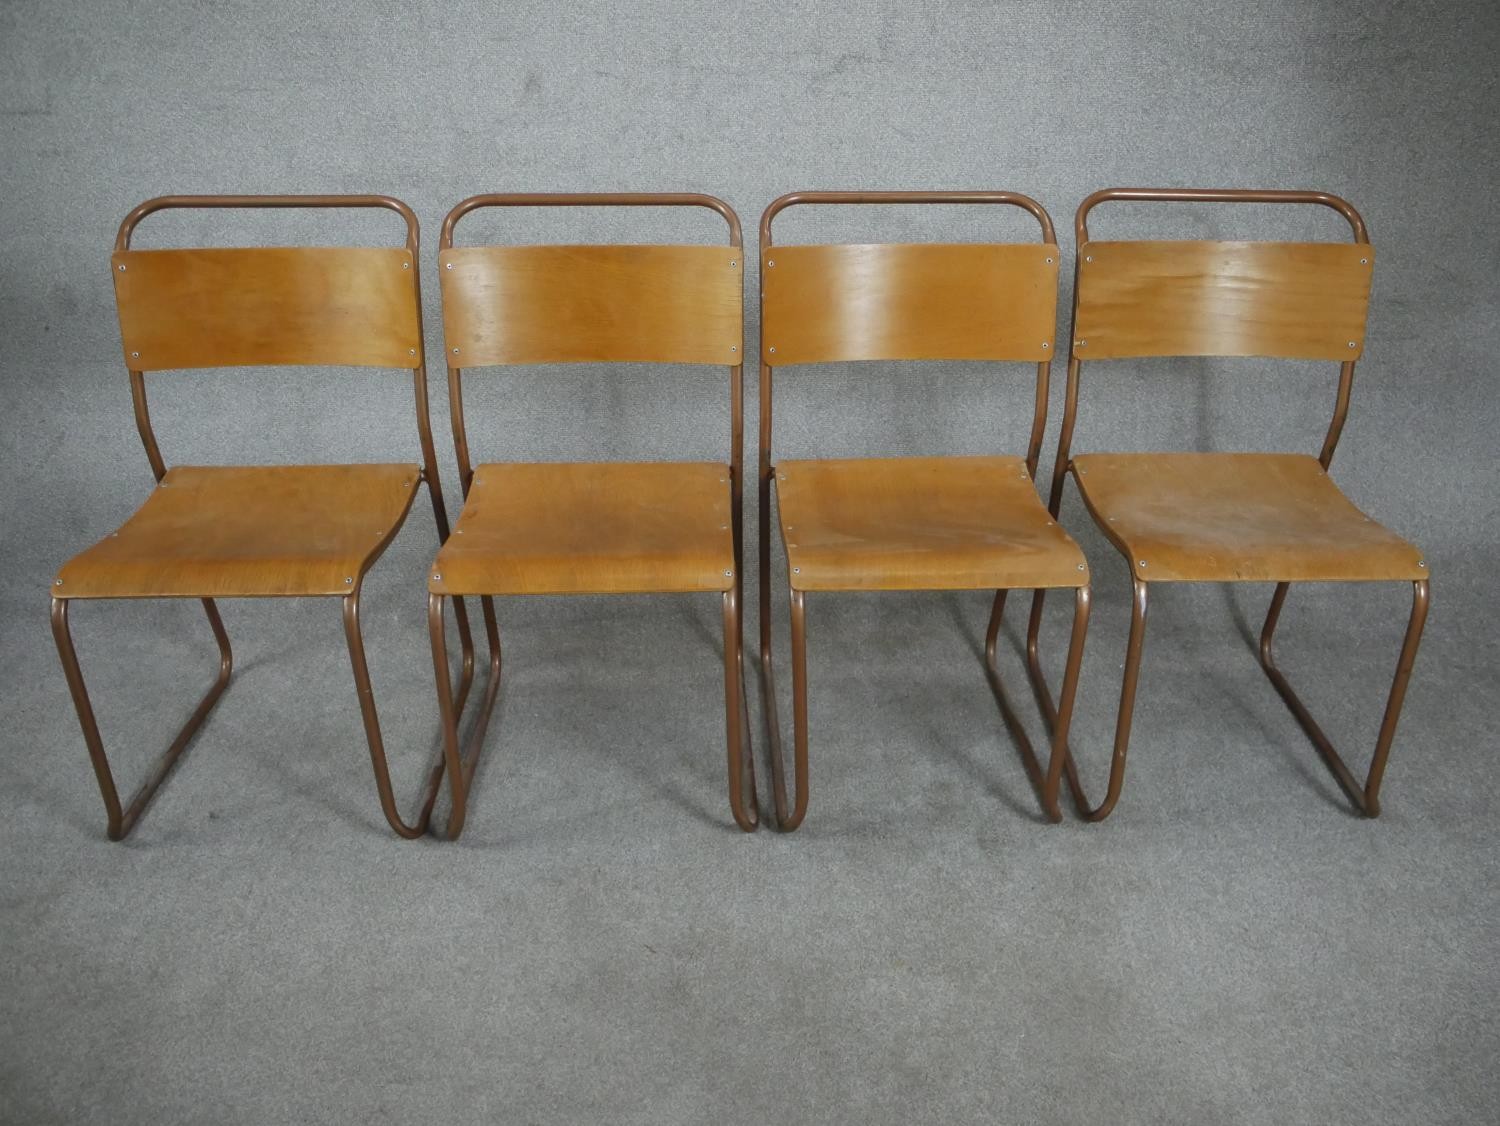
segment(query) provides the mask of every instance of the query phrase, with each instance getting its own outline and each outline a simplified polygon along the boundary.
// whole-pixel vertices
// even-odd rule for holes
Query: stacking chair
[[[52,622],[55,639],[107,812],[109,838],[126,837],[223,692],[231,678],[232,651],[214,600],[247,597],[338,597],[382,810],[395,832],[410,839],[425,832],[443,773],[456,762],[439,757],[431,769],[413,821],[404,821],[394,799],[360,630],[360,588],[364,576],[400,529],[420,484],[427,484],[440,540],[448,531],[429,422],[418,281],[418,222],[404,202],[379,196],[176,196],[147,200],[128,215],[119,228],[112,265],[126,366],[129,372],[136,422],[157,486],[130,520],[63,566],[52,583]],[[176,369],[272,365],[408,368],[414,382],[422,464],[290,465],[242,467],[177,466],[169,469],[153,432],[146,402],[145,373]],[[74,600],[193,598],[200,600],[221,653],[217,678],[128,805],[120,801],[70,635],[69,610]],[[385,208],[406,222],[405,246],[385,248],[224,248],[131,250],[136,225],[154,212],[179,208]],[[456,609],[463,659],[456,708],[466,700],[475,664],[467,619],[461,604]]]
[[[452,427],[465,504],[454,535],[438,553],[428,582],[433,654],[448,757],[458,757],[457,705],[450,692],[442,606],[447,598],[479,594],[497,654],[492,595],[675,593],[718,593],[722,602],[729,800],[734,819],[748,833],[759,822],[743,684],[741,615],[743,255],[738,217],[721,199],[695,194],[490,194],[461,201],[446,217],[441,234],[440,265]],[[472,467],[463,410],[462,379],[464,369],[510,365],[554,365],[580,362],[726,365],[729,371],[730,455],[724,462],[490,463]],[[454,231],[461,218],[482,208],[682,206],[710,208],[729,224],[729,244],[725,245],[606,245],[454,246]],[[449,835],[460,832],[466,812],[467,773],[455,793]],[[476,761],[485,735],[482,725],[468,736],[467,764]]]
[[[810,591],[999,590],[986,643],[986,661],[993,689],[1048,818],[1061,819],[1055,797],[1091,604],[1085,556],[1043,506],[1033,483],[1043,434],[1054,340],[1059,256],[1050,217],[1034,199],[1007,192],[806,192],[783,196],[765,210],[760,230],[762,299],[759,502],[760,628],[761,668],[770,729],[775,807],[780,828],[793,831],[805,817],[809,794],[805,599]],[[773,379],[777,367],[868,360],[918,361],[955,360],[1036,363],[1036,397],[1026,456],[936,457],[771,462]],[[1023,244],[772,245],[772,220],[788,207],[814,204],[1000,204],[1024,209],[1040,224],[1041,242]],[[1007,590],[1057,587],[1075,591],[1075,614],[1052,755],[1045,777],[1002,691],[995,659],[1001,611]],[[789,571],[795,753],[795,805],[789,809],[776,711],[770,623],[770,503],[774,482]]]
[[[1090,515],[1130,565],[1134,598],[1108,788],[1102,803],[1090,807],[1069,756],[1066,775],[1081,812],[1095,822],[1109,816],[1120,796],[1141,661],[1149,591],[1158,582],[1275,582],[1258,650],[1264,670],[1360,814],[1378,816],[1380,785],[1428,608],[1428,569],[1420,551],[1359,512],[1327,474],[1346,418],[1356,362],[1362,354],[1374,254],[1361,216],[1347,201],[1322,193],[1295,191],[1111,189],[1090,195],[1076,212],[1077,280],[1065,411],[1050,494],[1050,511],[1056,516],[1070,471]],[[1084,362],[1163,356],[1231,356],[1336,361],[1340,369],[1334,412],[1319,454],[1190,452],[1073,455],[1071,447]],[[1371,763],[1361,785],[1273,662],[1272,639],[1291,583],[1398,581],[1412,583],[1413,605]],[[1331,207],[1350,224],[1351,243],[1090,241],[1087,217],[1101,202],[1114,201],[1293,204]],[[1044,592],[1035,594],[1028,634],[1031,676],[1050,715],[1049,694],[1036,655]]]

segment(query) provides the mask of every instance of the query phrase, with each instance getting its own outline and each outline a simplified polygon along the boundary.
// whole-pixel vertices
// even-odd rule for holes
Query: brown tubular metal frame
[[[1428,610],[1429,580],[1413,582],[1413,604],[1366,782],[1359,783],[1274,662],[1271,642],[1291,583],[1277,583],[1259,639],[1259,660],[1264,671],[1310,739],[1358,813],[1373,818],[1380,813],[1379,790]],[[1088,241],[1087,218],[1094,207],[1106,201],[1294,204],[1323,206],[1334,210],[1349,223],[1355,244],[1369,243],[1365,221],[1351,204],[1335,195],[1315,191],[1216,189],[1116,189],[1097,191],[1082,202],[1075,217],[1075,245],[1080,248]],[[1107,792],[1099,805],[1091,806],[1080,783],[1070,750],[1066,756],[1067,781],[1079,813],[1089,821],[1102,821],[1113,811],[1121,793],[1141,662],[1148,605],[1148,583],[1133,575],[1133,607]],[[1059,513],[1067,475],[1072,471],[1071,442],[1077,415],[1079,377],[1082,364],[1071,342],[1065,405],[1048,506],[1055,520]],[[1056,713],[1040,664],[1037,644],[1046,592],[1035,591],[1027,635],[1028,668],[1040,707],[1050,726]],[[1342,362],[1334,410],[1318,459],[1325,471],[1331,464],[1349,409],[1355,362]],[[1075,260],[1075,303],[1078,266]]]
[[[787,833],[796,829],[806,816],[809,796],[805,592],[790,590],[795,791],[794,806],[789,812],[773,667],[770,604],[770,507],[775,467],[771,459],[773,420],[773,369],[760,356],[759,494],[759,577],[760,667],[778,828]],[[997,592],[987,632],[985,651],[986,672],[1006,726],[1011,733],[1047,818],[1054,823],[1062,819],[1057,799],[1060,773],[1066,761],[1072,782],[1074,771],[1066,749],[1091,601],[1091,587],[1087,584],[1076,589],[1073,633],[1065,670],[1061,711],[1046,716],[1053,743],[1048,769],[1043,772],[1028,738],[1005,695],[995,659],[1007,590]],[[862,192],[818,191],[789,193],[777,199],[764,212],[759,230],[762,253],[773,245],[772,222],[780,212],[795,205],[922,204],[1003,204],[1019,207],[1038,221],[1044,244],[1057,245],[1051,217],[1038,202],[1022,194],[997,191],[874,191]],[[1038,363],[1036,398],[1026,457],[1027,474],[1035,481],[1046,421],[1051,361]]]
[[[151,799],[181,757],[228,684],[232,673],[232,648],[213,599],[200,599],[221,652],[218,677],[128,804],[122,807],[69,632],[68,599],[53,597],[51,616],[53,633],[105,805],[109,839],[118,841],[128,835]],[[394,832],[408,840],[425,834],[445,770],[453,778],[457,763],[440,757],[430,769],[414,822],[402,819],[394,797],[359,625],[360,575],[352,590],[342,598],[346,638],[382,810]],[[120,224],[114,250],[127,251],[136,226],[147,216],[166,209],[382,208],[395,212],[405,221],[420,325],[419,224],[408,205],[392,197],[371,195],[178,196],[152,198],[133,209]],[[440,542],[447,540],[449,527],[438,474],[428,407],[425,356],[419,356],[413,374],[418,429],[423,459],[422,479],[427,483]],[[168,472],[150,422],[143,371],[129,370],[135,421],[155,478],[160,481]],[[462,710],[471,686],[474,664],[472,637],[464,607],[460,601],[455,606],[463,657],[456,706]]]
[[[732,539],[735,569],[733,588],[723,594],[725,688],[729,795],[734,820],[745,833],[756,829],[759,821],[747,699],[744,689],[742,604],[743,542],[743,366],[730,366]],[[662,207],[679,206],[702,207],[721,215],[729,229],[729,245],[743,253],[740,219],[727,203],[710,195],[694,193],[492,193],[472,196],[460,202],[446,216],[440,232],[439,251],[451,249],[457,221],[477,209],[492,207]],[[466,813],[468,787],[482,744],[500,676],[500,644],[492,597],[486,596],[481,600],[492,653],[490,688],[463,758],[462,785],[453,788],[453,813],[447,829],[450,840],[461,832]],[[429,594],[429,620],[436,679],[444,725],[445,753],[449,760],[459,760],[458,718],[463,704],[450,698],[442,603],[445,595]],[[463,497],[467,498],[474,477],[463,412],[461,367],[449,365],[447,372],[452,429]]]

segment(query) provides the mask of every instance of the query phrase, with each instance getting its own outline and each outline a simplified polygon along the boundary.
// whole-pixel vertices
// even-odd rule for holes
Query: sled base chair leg
[[[739,591],[732,589],[722,595],[728,791],[732,814],[738,826],[745,832],[753,832],[759,826],[759,812],[756,792],[753,756],[743,670],[743,647]]]
[[[165,752],[160,757],[127,805],[122,805],[71,636],[68,599],[52,599],[52,630],[105,807],[109,840],[120,841],[127,837],[160,787],[180,760],[231,680],[233,651],[214,600],[201,599],[221,654],[217,678]],[[440,757],[430,769],[414,822],[405,821],[397,809],[366,660],[359,620],[359,590],[343,597],[343,620],[357,692],[382,810],[393,831],[410,840],[425,834],[446,762]],[[465,611],[461,604],[456,607],[463,650],[462,666],[455,710],[463,711],[474,668],[473,647]],[[492,658],[492,669],[498,668],[498,658]]]
[[[382,810],[393,831],[405,839],[414,839],[427,833],[438,792],[446,772],[450,780],[450,793],[456,794],[455,785],[467,788],[467,777],[454,774],[454,764],[446,753],[446,743],[429,769],[414,821],[409,823],[402,818],[396,803],[365,654],[359,616],[359,594],[358,589],[343,599],[343,621],[358,698]],[[462,651],[459,683],[454,695],[446,697],[455,716],[461,716],[468,700],[475,667],[474,647],[463,600],[454,600]],[[497,631],[491,628],[493,621],[492,607],[485,606],[490,655],[488,682],[479,721],[481,728],[487,720],[498,690],[500,656]]]
[[[1259,655],[1262,668],[1357,811],[1370,819],[1380,814],[1379,792],[1429,608],[1429,583],[1425,579],[1413,583],[1413,604],[1370,766],[1364,784],[1360,785],[1330,741],[1274,662],[1272,650],[1273,637],[1290,584],[1278,584],[1269,607],[1260,639]]]
[[[429,594],[428,610],[429,628],[437,687],[443,743],[441,762],[433,769],[440,774],[447,771],[452,809],[443,835],[453,841],[461,834],[466,817],[468,796],[488,726],[501,685],[502,653],[493,599],[485,596],[481,601],[490,655],[486,686],[468,742],[467,750],[460,754],[459,723],[464,703],[462,686],[456,696],[452,688],[447,651],[444,607],[446,596]]]
[[[492,596],[481,598],[491,654],[487,687],[473,728],[465,741],[460,739],[459,725],[463,704],[461,687],[456,700],[450,686],[443,607],[446,595],[429,594],[429,627],[443,730],[443,759],[435,768],[426,810],[429,814],[437,783],[445,769],[449,777],[452,809],[444,834],[450,841],[460,836],[466,820],[468,797],[501,681],[501,650]],[[726,715],[730,804],[737,824],[748,833],[758,826],[759,816],[755,793],[755,777],[743,672],[743,648],[737,642],[740,635],[738,599],[734,590],[724,593]]]
[[[232,653],[229,640],[214,602],[206,598],[201,600],[220,651],[218,676],[170,745],[155,763],[127,806],[122,807],[78,661],[69,626],[69,599],[52,598],[51,618],[54,637],[107,813],[107,836],[112,841],[122,841],[131,831],[152,798],[181,758],[229,683],[232,673]]]
[[[1108,817],[1117,804],[1122,790],[1142,655],[1149,596],[1147,583],[1135,580],[1132,617],[1118,711],[1109,779],[1105,798],[1097,805],[1091,805],[1082,786],[1061,722],[1042,668],[1039,650],[1039,636],[1046,591],[1035,591],[1027,634],[1027,669],[1039,709],[1054,740],[1054,756],[1049,774],[1051,798],[1056,802],[1059,774],[1064,774],[1077,811],[1087,821],[1098,822]]]
[[[1058,800],[1062,773],[1066,770],[1070,789],[1075,795],[1080,792],[1076,768],[1067,752],[1067,740],[1072,720],[1091,606],[1091,586],[1076,587],[1073,624],[1064,674],[1061,708],[1054,708],[1049,694],[1045,699],[1038,695],[1038,704],[1045,722],[1051,748],[1047,770],[1043,771],[1023,726],[1009,703],[998,668],[997,651],[1008,590],[997,591],[985,642],[986,671],[1004,722],[1016,744],[1024,766],[1047,818],[1054,824],[1063,820]],[[1028,643],[1028,671],[1035,666],[1034,647]]]
[[[1429,582],[1423,579],[1413,583],[1413,603],[1366,780],[1361,785],[1273,660],[1272,641],[1290,583],[1278,584],[1263,627],[1259,647],[1260,664],[1357,812],[1372,819],[1380,814],[1379,791],[1429,608]],[[1082,787],[1069,749],[1063,745],[1064,769],[1079,814],[1089,821],[1103,821],[1114,810],[1122,789],[1142,654],[1148,601],[1148,584],[1137,579],[1134,583],[1134,604],[1123,677],[1110,774],[1104,800],[1092,807]],[[1028,666],[1038,702],[1051,730],[1057,728],[1057,715],[1038,655],[1038,636],[1044,597],[1040,590],[1034,596],[1032,617],[1028,632]]]

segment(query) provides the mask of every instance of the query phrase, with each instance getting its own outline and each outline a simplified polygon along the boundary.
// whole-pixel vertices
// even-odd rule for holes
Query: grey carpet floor
[[[1496,664],[1480,559],[1436,567],[1434,609],[1376,823],[1355,818],[1256,665],[1245,632],[1258,623],[1267,589],[1161,588],[1154,603],[1129,776],[1120,810],[1106,825],[1043,824],[978,662],[987,605],[982,594],[811,597],[812,807],[801,832],[740,834],[726,808],[714,599],[690,597],[503,601],[507,680],[465,836],[456,844],[395,839],[377,806],[334,602],[225,604],[239,662],[234,685],[132,839],[112,845],[38,600],[6,605],[0,833],[5,859],[0,944],[0,1119],[9,1122],[820,1122],[1433,1123],[1494,1121],[1500,1106],[1494,769]],[[74,629],[121,779],[132,778],[210,675],[213,647],[193,606],[80,606]],[[1331,730],[1362,764],[1373,737],[1408,602],[1399,587],[1297,591],[1286,616],[1285,663]],[[409,533],[366,586],[371,663],[398,782],[408,802],[436,742],[421,600],[409,594],[425,548]],[[1095,790],[1103,785],[1129,604],[1124,565],[1102,556],[1075,743]],[[1034,738],[1040,725],[1022,684],[1014,623],[1003,665]],[[784,617],[778,616],[783,720],[788,714]],[[1060,607],[1047,630],[1056,668],[1066,622]],[[763,801],[768,802],[763,732],[757,731]]]

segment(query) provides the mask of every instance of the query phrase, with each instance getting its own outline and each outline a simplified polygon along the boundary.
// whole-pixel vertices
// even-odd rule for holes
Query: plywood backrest
[[[413,258],[409,249],[296,247],[156,250],[126,250],[113,254],[112,264],[126,365],[133,370],[268,365],[343,365],[415,368],[421,361],[421,327]]]
[[[963,244],[789,245],[763,248],[762,361],[772,365],[868,360],[1048,360],[1055,348],[1058,254],[1055,244]]]
[[[1074,323],[1074,355],[1083,360],[1149,356],[1255,356],[1303,359],[1357,360],[1362,353],[1374,255],[1370,244],[1191,241],[1086,242],[1079,248]]]
[[[449,247],[441,252],[440,265],[447,360],[452,367],[579,362],[642,362],[738,365],[741,361],[743,260],[740,249],[718,245],[594,245]]]

